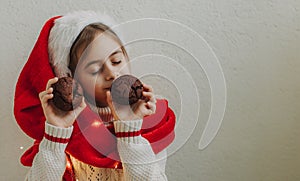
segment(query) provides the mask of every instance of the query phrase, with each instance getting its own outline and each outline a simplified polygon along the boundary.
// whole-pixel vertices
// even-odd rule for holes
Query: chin
[[[107,102],[97,101],[97,98],[90,96],[85,96],[85,100],[90,103],[90,104],[95,105],[98,107],[107,107],[108,106]],[[106,97],[105,98],[106,100]]]
[[[103,102],[99,103],[101,102],[96,102],[96,106],[99,107],[107,107],[109,105],[106,103],[101,103]]]

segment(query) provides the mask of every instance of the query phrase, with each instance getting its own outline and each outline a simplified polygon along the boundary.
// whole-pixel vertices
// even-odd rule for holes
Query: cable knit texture
[[[123,165],[123,169],[99,168],[84,163],[71,156],[70,158],[71,162],[69,166],[73,166],[76,179],[81,181],[92,180],[115,180],[117,181],[122,180],[126,181],[130,180],[141,180],[145,181],[150,180],[168,180],[165,174],[166,152],[165,150],[156,155],[154,153],[149,142],[144,138],[140,134],[143,119],[139,120],[123,121],[114,121],[115,133],[121,137],[117,137],[117,148]],[[26,180],[61,180],[65,170],[68,165],[66,158],[65,149],[67,145],[66,141],[70,138],[73,130],[73,126],[68,128],[61,128],[51,125],[46,122],[45,125],[45,135],[39,147],[39,152],[35,157],[31,168],[27,175]],[[107,108],[104,108],[97,112],[102,116],[107,116]],[[105,115],[102,115],[104,109]]]
[[[26,180],[61,180],[65,170],[66,164],[66,159],[64,151],[68,143],[53,142],[55,141],[49,140],[44,138],[41,143],[39,147],[39,151],[33,160],[33,164],[31,168],[26,177]],[[46,121],[45,126],[45,133],[56,138],[70,138],[71,134],[73,130],[73,126],[68,128],[61,128],[50,125]]]

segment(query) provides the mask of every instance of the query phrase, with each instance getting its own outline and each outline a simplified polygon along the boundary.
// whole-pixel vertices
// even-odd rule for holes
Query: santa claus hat
[[[67,14],[59,18],[54,21],[54,25],[50,32],[48,45],[49,61],[53,69],[56,76],[59,77],[70,76],[71,73],[68,67],[70,60],[70,56],[69,56],[72,45],[82,30],[88,25],[94,23],[101,23],[109,27],[113,31],[117,34],[121,41],[120,35],[121,33],[117,27],[118,26],[114,20],[109,16],[105,14],[92,11],[79,11]]]
[[[44,25],[34,46],[28,59],[21,72],[16,85],[14,101],[14,113],[17,121],[23,131],[33,138],[38,140],[43,137],[44,123],[45,119],[38,95],[41,92],[45,90],[48,80],[55,76],[60,77],[71,75],[68,67],[70,50],[73,43],[82,30],[89,24],[100,22],[110,27],[115,33],[119,35],[121,31],[114,30],[117,25],[113,19],[107,15],[91,11],[79,11],[60,16],[56,16],[49,19]]]

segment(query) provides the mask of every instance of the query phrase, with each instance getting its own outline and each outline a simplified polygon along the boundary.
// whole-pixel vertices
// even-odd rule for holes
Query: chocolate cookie
[[[64,111],[70,111],[76,108],[81,104],[83,96],[83,92],[82,88],[79,83],[72,78],[70,77],[62,77],[54,84],[52,85],[53,89],[53,95],[54,95],[53,99],[51,99],[54,105],[58,108]]]
[[[119,104],[126,105],[131,105],[135,103],[140,99],[143,99],[143,95],[142,94],[143,90],[143,86],[140,80],[137,78],[131,75],[123,75],[114,80],[110,89],[113,101]]]

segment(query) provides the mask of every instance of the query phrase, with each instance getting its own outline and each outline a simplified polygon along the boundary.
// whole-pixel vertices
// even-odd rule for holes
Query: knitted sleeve
[[[61,128],[50,125],[46,121],[45,126],[45,133],[44,137],[39,146],[39,151],[34,158],[32,166],[26,176],[26,180],[30,181],[35,180],[62,180],[62,177],[66,168],[66,160],[65,149],[73,130],[73,126],[66,128]]]
[[[131,121],[115,121],[114,125],[117,138],[117,144],[118,150],[122,163],[124,171],[124,177],[126,181],[137,180],[150,181],[157,180],[161,181],[163,180],[167,180],[164,169],[165,165],[165,160],[158,159],[158,157],[162,157],[162,154],[155,155],[150,144],[146,139],[141,136],[141,132],[142,120],[133,120]]]

